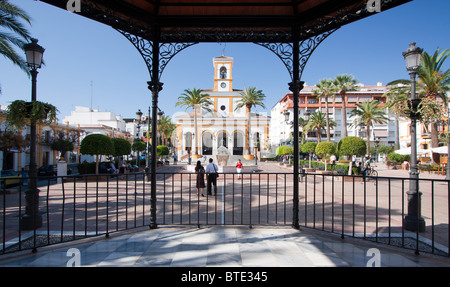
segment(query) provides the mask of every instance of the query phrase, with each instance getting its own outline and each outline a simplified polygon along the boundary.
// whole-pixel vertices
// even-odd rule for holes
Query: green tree
[[[56,140],[54,140],[51,146],[51,149],[54,150],[59,151],[61,156],[62,160],[66,157],[66,153],[69,151],[73,151],[74,149],[74,142],[68,139],[70,139],[70,138],[66,133],[64,130],[58,130],[56,133]]]
[[[352,156],[354,155],[361,156],[365,154],[367,145],[366,144],[364,140],[358,137],[348,136],[349,137],[342,138],[337,145],[338,153],[341,156]]]
[[[335,154],[336,150],[336,147],[334,143],[332,142],[327,142],[329,141],[325,142],[321,142],[317,144],[315,151],[316,154],[320,156],[325,158],[325,170],[327,170],[327,156],[330,155]]]
[[[306,130],[317,130],[317,135],[318,143],[322,142],[321,141],[321,130],[327,126],[326,114],[320,111],[319,111],[312,114],[306,126],[305,125]],[[335,127],[337,123],[332,120],[329,120],[328,125],[328,127]]]
[[[357,104],[357,109],[352,110],[350,118],[354,117],[355,118],[352,125],[357,126],[365,126],[367,134],[367,155],[370,155],[370,128],[374,123],[381,124],[388,122],[388,118],[386,117],[385,108],[379,106],[380,102],[376,100],[371,100],[373,101],[369,101]]]
[[[61,158],[65,158],[66,152],[71,151],[73,151],[74,147],[73,143],[68,140],[64,139],[56,139],[52,144],[51,149],[54,150],[59,151],[61,155]]]
[[[145,149],[146,151],[147,146],[146,142],[145,142],[140,139],[135,139],[131,147],[133,151],[138,153],[136,165],[139,165],[139,153],[144,151]]]
[[[299,130],[303,131],[302,132],[301,137],[301,143],[304,144],[306,140],[306,135],[308,132],[306,126],[308,122],[303,118],[299,118],[298,120]],[[292,131],[293,129],[293,124],[291,127]]]
[[[357,90],[357,87],[355,86],[358,82],[353,76],[345,74],[341,74],[343,75],[339,75],[335,78],[333,83],[342,99],[342,111],[343,137],[347,137],[348,132],[347,131],[347,125],[346,104],[346,98],[347,92]]]
[[[430,110],[433,115],[440,115],[437,117],[431,117],[431,147],[439,147],[438,131],[437,126],[442,119],[441,116],[446,110],[445,108],[448,101],[447,94],[450,90],[450,68],[442,72],[442,67],[445,61],[450,55],[450,49],[441,52],[438,48],[433,55],[424,52],[421,59],[421,64],[418,70],[418,84],[423,86],[423,97],[429,101],[436,101],[437,97],[441,99],[445,106],[437,105],[444,109],[436,111]],[[426,108],[430,108],[430,104],[428,103],[422,105],[422,111]]]
[[[394,150],[393,147],[385,145],[381,145],[383,146],[379,146],[378,151],[381,154],[386,156],[387,155]]]
[[[194,88],[193,90],[186,89],[181,95],[178,99],[177,104],[176,102],[175,107],[182,106],[186,107],[186,111],[188,108],[192,108],[194,113],[194,137],[195,147],[194,154],[198,156],[198,138],[197,119],[197,115],[201,107],[210,113],[212,111],[210,107],[214,104],[208,94],[203,93],[203,90]]]
[[[386,105],[389,109],[389,111],[395,114],[396,121],[396,146],[398,150],[400,148],[399,127],[399,118],[405,116],[404,112],[406,107],[409,96],[410,88],[407,86],[391,86],[388,91],[383,94],[386,99]]]
[[[431,146],[436,148],[439,144],[439,140],[437,126],[442,119],[442,114],[446,113],[446,105],[448,101],[447,94],[450,90],[450,69],[443,71],[443,65],[448,57],[450,56],[450,49],[442,51],[438,48],[433,55],[426,52],[424,52],[421,58],[421,63],[417,72],[418,76],[417,87],[418,98],[422,99],[418,109],[421,117],[420,119],[422,122],[431,121]],[[411,80],[400,79],[388,83],[388,85],[395,85],[399,83],[411,85]],[[437,102],[437,98],[440,98],[441,102]]]
[[[311,163],[312,153],[314,153],[317,145],[315,142],[307,142],[302,145],[301,150],[304,153],[308,153],[309,155],[309,168],[311,168]]]
[[[169,154],[169,148],[167,146],[163,145],[159,145],[158,147],[157,145],[157,155],[160,156],[164,156]]]
[[[9,151],[14,148],[18,150],[19,151],[23,151],[26,147],[30,145],[30,139],[29,135],[25,136],[25,137],[20,133],[17,131],[7,130],[3,130],[5,131],[0,131],[0,151],[2,151],[4,156],[8,151]]]
[[[29,75],[29,70],[25,59],[16,52],[15,47],[20,48],[23,52],[23,47],[31,38],[30,34],[21,20],[31,25],[31,18],[25,11],[11,3],[9,0],[4,0],[0,2],[0,54],[2,55]]]
[[[276,154],[277,156],[282,155],[292,155],[293,153],[293,147],[287,146],[281,146],[276,149]]]
[[[328,98],[330,97],[334,97],[335,94],[337,90],[336,87],[331,79],[321,79],[317,85],[316,83],[317,89],[313,90],[313,95],[315,95],[319,100],[323,97],[325,101],[326,119],[326,125],[327,141],[330,141],[330,124],[328,108]]]
[[[241,97],[236,104],[235,110],[239,109],[246,106],[247,120],[247,127],[246,131],[247,143],[247,154],[250,155],[251,153],[250,141],[251,129],[251,111],[252,107],[261,106],[259,107],[265,108],[264,102],[265,96],[262,90],[256,90],[256,87],[250,87],[239,93]]]
[[[176,128],[176,125],[173,123],[171,118],[169,117],[171,116],[166,116],[164,115],[158,124],[158,129],[161,139],[163,139],[161,142],[161,144],[167,144],[173,132]]]
[[[337,149],[339,156],[346,156],[350,157],[354,155],[359,156],[361,156],[365,154],[367,145],[363,139],[358,137],[348,136],[349,137],[342,138],[339,142],[337,146]],[[349,175],[351,175],[353,170],[352,166],[353,162],[351,160],[350,162],[348,174]]]
[[[118,156],[129,155],[131,152],[131,145],[129,141],[125,139],[119,138],[112,138],[111,140],[113,144],[114,148],[114,153],[111,155]]]
[[[90,134],[85,137],[82,141],[80,146],[80,150],[81,154],[94,155],[96,156],[96,174],[98,174],[98,170],[99,156],[104,155],[110,155],[114,154],[114,146],[110,138],[105,135],[99,134]]]

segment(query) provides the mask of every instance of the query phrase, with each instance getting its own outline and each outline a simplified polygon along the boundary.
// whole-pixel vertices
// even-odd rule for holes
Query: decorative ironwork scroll
[[[147,66],[148,70],[150,74],[150,78],[153,79],[152,71],[153,61],[153,43],[150,41],[143,38],[121,30],[116,30],[119,32],[129,40],[136,48],[139,52],[143,58]],[[193,45],[197,44],[197,41],[192,43],[163,43],[159,44],[159,64],[158,79],[160,79],[164,69],[173,57],[180,52],[185,49]]]
[[[335,29],[299,42],[299,80],[310,57],[316,48],[329,36],[338,29]],[[290,43],[254,43],[268,49],[281,59],[288,71],[290,75],[292,80],[294,80],[293,53],[293,45]]]

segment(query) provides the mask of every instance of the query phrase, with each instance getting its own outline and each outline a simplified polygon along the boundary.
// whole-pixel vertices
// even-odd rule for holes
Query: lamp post
[[[417,71],[420,65],[421,57],[423,50],[415,46],[415,43],[411,43],[409,48],[403,53],[406,63],[406,67],[409,72],[411,80],[411,110],[412,108],[411,117],[411,155],[410,178],[410,184],[409,191],[407,191],[408,199],[408,213],[405,217],[404,222],[405,229],[410,231],[423,232],[425,231],[425,222],[421,215],[420,199],[421,195],[419,191],[419,180],[418,182],[419,175],[417,161],[417,146],[416,123],[418,118],[417,107],[420,102],[420,99],[416,99],[416,79]]]
[[[36,150],[36,124],[35,120],[30,120],[30,153],[29,176],[29,180],[28,189],[25,193],[25,200],[26,202],[25,213],[22,218],[21,223],[21,228],[24,230],[36,229],[42,226],[42,217],[39,213],[39,191],[37,188],[37,173]],[[39,45],[37,39],[31,39],[31,43],[25,44],[24,47],[28,67],[30,67],[30,71],[32,78],[32,96],[31,101],[33,104],[36,100],[36,95],[37,77],[38,73],[37,69],[41,68],[43,55],[45,49]]]
[[[151,116],[151,112],[150,105],[148,109],[147,127],[147,132],[146,155],[146,161],[145,170],[148,175],[149,169],[149,150],[150,138],[151,120],[152,120],[150,114]],[[149,176],[148,179],[149,180],[150,180]]]
[[[157,123],[159,124],[161,121],[164,114],[164,112],[162,112],[158,107],[157,118]],[[160,134],[159,137],[159,141],[160,142],[156,143],[162,145],[162,138]]]
[[[143,113],[142,113],[140,109],[136,113],[137,130],[136,138],[139,139],[140,129],[141,122]],[[139,170],[139,151],[137,151],[136,165],[138,168]]]

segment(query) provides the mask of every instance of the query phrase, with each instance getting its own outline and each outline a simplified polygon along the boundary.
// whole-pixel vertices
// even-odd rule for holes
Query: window
[[[220,79],[226,79],[227,77],[227,71],[226,67],[222,66],[220,69]]]

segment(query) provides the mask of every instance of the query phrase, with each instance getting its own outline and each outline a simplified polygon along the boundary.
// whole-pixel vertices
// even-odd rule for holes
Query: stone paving
[[[315,232],[301,231],[290,228],[267,228],[259,227],[251,229],[244,227],[213,227],[199,228],[165,226],[154,230],[145,230],[122,234],[115,234],[108,238],[103,237],[41,248],[37,253],[25,251],[0,257],[0,267],[46,267],[87,266],[110,267],[367,267],[450,267],[450,259],[438,256],[424,255],[417,256],[413,253],[390,248],[383,245],[371,244],[353,239],[342,239]]]
[[[66,266],[74,261],[66,253],[71,248],[78,248],[82,266],[225,266],[229,267],[268,266],[365,266],[369,263],[377,262],[382,266],[450,266],[450,261],[443,256],[425,255],[415,256],[413,250],[403,250],[347,237],[343,240],[331,234],[320,232],[313,232],[308,229],[298,231],[287,226],[271,227],[258,226],[251,229],[246,226],[202,226],[202,228],[162,225],[157,230],[144,230],[125,234],[121,232],[114,233],[107,239],[102,236],[89,239],[39,248],[37,253],[31,255],[29,250],[0,256],[0,266]],[[259,162],[258,167],[266,173],[291,172],[290,168],[283,167],[273,163]],[[377,168],[380,177],[388,175],[392,177],[407,178],[409,172],[401,170],[389,170],[381,165]],[[161,171],[174,172],[183,172],[185,168],[182,163],[177,166],[165,166]],[[370,260],[377,256],[367,254],[374,247],[380,251],[379,261]],[[442,179],[446,176],[423,173],[420,177]]]

